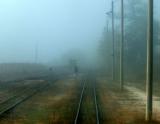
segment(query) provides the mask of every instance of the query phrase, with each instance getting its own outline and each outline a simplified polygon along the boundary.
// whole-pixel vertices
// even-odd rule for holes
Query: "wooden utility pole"
[[[153,95],[152,97],[153,87],[153,0],[148,0],[148,24],[147,39],[147,60],[146,75],[146,90],[147,94],[146,92],[147,97],[146,112],[146,121],[151,121],[152,119],[152,108],[153,106],[152,104],[153,100],[152,102],[153,97],[152,99]]]
[[[124,36],[124,5],[123,0],[121,0],[121,36],[120,49],[120,87],[122,91],[123,89],[123,85],[124,81],[123,76],[123,52],[124,48],[123,50]]]
[[[35,45],[35,63],[38,63],[38,56],[39,50],[38,52],[39,48],[39,45],[38,40]]]
[[[107,34],[109,31],[109,20],[107,20]]]
[[[160,23],[158,23],[158,42],[157,40],[158,44],[157,42],[158,46],[157,55],[157,61],[158,59],[157,64],[157,81],[160,81],[160,75],[159,77],[160,73],[160,34],[159,36],[160,32]],[[159,16],[160,18],[160,15]]]
[[[114,44],[114,39],[115,41],[114,36],[114,3],[112,0],[112,38],[113,46],[112,51],[113,49],[112,53],[113,51],[112,55],[113,59],[112,62],[113,60],[112,67],[112,78],[114,81],[115,77],[115,57]]]

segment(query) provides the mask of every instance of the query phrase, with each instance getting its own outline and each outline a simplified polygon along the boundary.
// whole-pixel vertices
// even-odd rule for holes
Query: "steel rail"
[[[74,122],[74,124],[78,124],[78,120],[80,115],[80,111],[84,96],[85,89],[86,85],[86,82],[83,83],[83,88],[82,88],[80,97],[77,110],[76,116]],[[99,124],[100,122],[99,115],[98,104],[97,99],[96,90],[95,81],[92,87],[93,91],[93,97],[95,98],[93,98],[95,106],[96,120],[96,124]]]
[[[74,122],[74,124],[77,124],[78,122],[78,120],[80,112],[81,107],[84,94],[85,86],[86,86],[86,82],[84,81],[83,87],[81,92],[80,99],[78,105],[78,107],[76,115]]]
[[[35,86],[31,88],[26,89],[28,90],[24,90],[24,92],[20,95],[19,93],[16,98],[16,96],[14,96],[9,99],[8,99],[1,104],[0,105],[0,116],[1,116],[5,113],[11,110],[17,106],[18,105],[27,100],[38,93],[42,91],[46,88],[49,87],[50,83],[46,83],[48,84],[45,84],[41,86],[37,86],[37,87]]]
[[[93,87],[94,93],[94,100],[95,104],[96,118],[96,124],[99,124],[100,123],[99,114],[98,105],[96,91],[96,82],[94,82],[94,89]]]

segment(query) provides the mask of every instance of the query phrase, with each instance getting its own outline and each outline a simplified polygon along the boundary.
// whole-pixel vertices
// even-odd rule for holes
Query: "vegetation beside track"
[[[6,115],[0,122],[2,124],[49,124],[69,124],[73,123],[75,113],[75,109],[77,104],[77,97],[79,89],[79,83],[74,79],[69,79],[65,80],[57,81],[58,82],[54,83],[44,91],[34,96],[33,97],[17,107],[12,111],[11,112],[6,114]]]
[[[145,101],[144,101],[134,94],[135,93],[130,92],[127,90],[122,91],[120,90],[118,82],[115,82],[109,81],[105,79],[100,78],[99,80],[98,78],[98,99],[101,106],[100,105],[101,115],[101,123],[104,124],[108,123],[109,124],[158,124],[158,122],[150,122],[148,123],[144,121],[145,119]]]

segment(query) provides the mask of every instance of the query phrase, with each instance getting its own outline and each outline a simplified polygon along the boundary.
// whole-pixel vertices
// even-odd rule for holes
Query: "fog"
[[[91,58],[96,54],[98,42],[99,40],[106,21],[106,11],[110,9],[110,1],[100,0],[39,0],[1,0],[0,3],[0,58],[0,62],[3,63],[19,62],[26,63],[34,63],[37,55],[37,61],[40,63],[48,63],[63,57],[67,53],[70,51],[80,51],[87,56]]]
[[[26,124],[95,124],[103,123],[110,124],[151,124],[160,122],[160,93],[159,95],[160,84],[160,0],[0,0],[0,124],[9,124],[13,123]]]

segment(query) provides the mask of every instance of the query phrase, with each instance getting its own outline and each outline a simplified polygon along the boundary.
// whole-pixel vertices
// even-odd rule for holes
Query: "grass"
[[[47,89],[43,92],[35,96],[21,105],[16,108],[10,113],[3,118],[0,122],[0,124],[72,124],[74,120],[76,112],[80,94],[81,88],[80,83],[74,79],[65,79],[54,83]],[[97,94],[99,106],[100,114],[100,123],[103,124],[157,124],[160,122],[150,122],[148,123],[144,121],[145,113],[145,105],[135,96],[132,93],[125,90],[122,92],[120,91],[119,86],[116,82],[107,82],[106,80],[98,79],[97,82]],[[91,81],[89,78],[87,82],[81,111],[80,110],[80,115],[79,124],[96,124],[95,107],[93,97],[93,91]]]
[[[73,123],[75,113],[75,109],[77,104],[77,97],[78,93],[79,83],[73,79],[69,80],[67,80],[59,81],[54,84],[45,91],[39,94],[38,94],[23,104],[19,106],[11,113],[0,121],[0,124],[69,124]]]
[[[105,80],[99,80],[98,93],[98,97],[99,103],[102,105],[100,106],[101,110],[102,124],[107,124],[105,123],[112,124],[156,124],[159,122],[151,122],[147,123],[145,120],[145,105],[135,96],[131,93],[125,90],[122,92],[121,92],[117,83],[113,82],[108,82]]]

